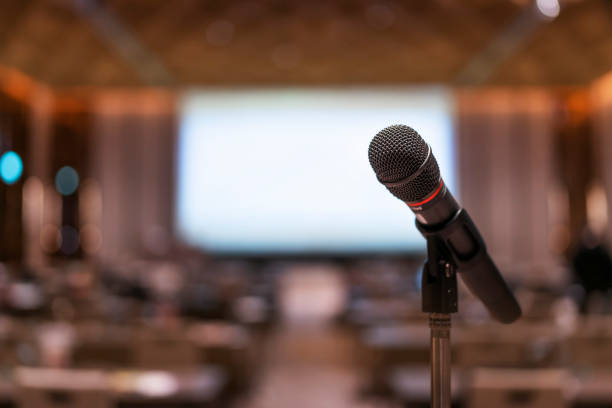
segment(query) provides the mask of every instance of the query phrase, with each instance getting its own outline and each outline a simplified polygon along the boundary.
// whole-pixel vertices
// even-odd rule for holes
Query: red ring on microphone
[[[441,180],[440,184],[437,189],[436,189],[432,195],[422,201],[415,203],[408,203],[408,206],[413,207],[420,206],[429,202],[435,198],[438,195],[442,188],[443,184],[443,180]]]

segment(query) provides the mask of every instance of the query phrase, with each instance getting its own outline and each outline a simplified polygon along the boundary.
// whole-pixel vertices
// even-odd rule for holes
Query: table
[[[569,370],[568,383],[566,388],[567,394],[572,406],[581,407],[612,407],[612,369],[582,370]],[[416,404],[426,404],[429,400],[429,368],[425,366],[407,366],[397,368],[391,371],[388,379],[390,387],[395,398],[408,406]],[[453,403],[458,403],[464,400],[471,379],[471,370],[465,369],[453,368],[452,377],[452,393]]]
[[[150,407],[205,406],[215,406],[222,397],[228,381],[226,374],[222,369],[214,366],[208,366],[200,369],[180,371],[144,370],[116,370],[100,371],[106,378],[110,393],[120,407],[143,406]],[[17,387],[14,381],[12,373],[7,370],[0,372],[0,406],[9,406],[16,398]]]

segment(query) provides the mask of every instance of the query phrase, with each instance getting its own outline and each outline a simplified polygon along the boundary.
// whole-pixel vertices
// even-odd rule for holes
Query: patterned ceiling
[[[303,84],[431,83],[493,85],[574,85],[587,84],[612,69],[612,0],[561,0],[561,11],[557,18],[545,18],[530,0],[455,0],[385,1],[357,0],[172,0],[3,0],[0,15],[0,64],[20,70],[38,80],[57,87],[85,86],[133,86],[164,85],[175,86]],[[538,0],[543,3],[556,4],[556,0]]]

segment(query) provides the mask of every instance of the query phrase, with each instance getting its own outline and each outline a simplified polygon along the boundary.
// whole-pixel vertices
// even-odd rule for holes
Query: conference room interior
[[[452,407],[479,408],[612,407],[612,3],[606,0],[434,0],[430,1],[366,0],[301,1],[295,0],[168,1],[156,0],[5,0],[0,16],[0,407],[46,408],[72,407],[417,408],[430,406],[430,334],[427,314],[420,309],[426,242],[416,228],[413,212],[380,184],[368,160],[368,144],[382,128],[399,123],[413,127],[431,146],[446,186],[474,219],[497,266],[521,305],[523,316],[512,324],[497,323],[459,279],[458,313],[452,315]]]

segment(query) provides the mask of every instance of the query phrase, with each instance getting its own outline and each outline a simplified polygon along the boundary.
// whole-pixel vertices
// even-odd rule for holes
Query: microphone
[[[462,279],[470,291],[483,302],[491,315],[500,322],[511,323],[521,316],[520,306],[487,252],[484,241],[468,214],[458,203],[447,188],[441,177],[438,165],[429,146],[414,129],[404,125],[393,125],[382,130],[371,141],[368,152],[370,163],[379,181],[396,197],[405,202],[415,215],[417,228],[426,237],[437,237],[444,244],[446,251],[451,257]]]

